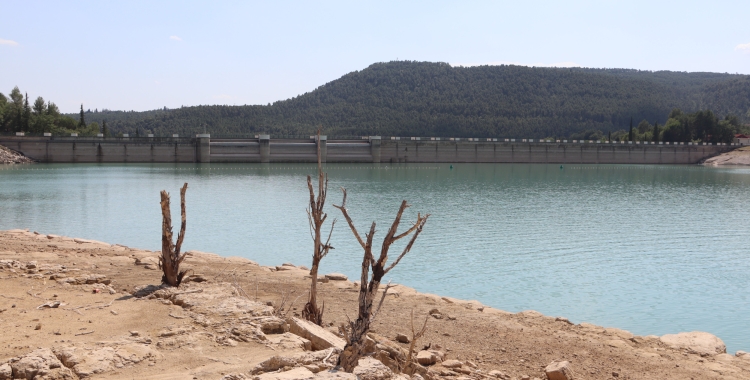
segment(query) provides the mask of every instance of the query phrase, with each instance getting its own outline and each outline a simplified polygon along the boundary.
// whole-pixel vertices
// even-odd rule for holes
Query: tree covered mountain
[[[240,106],[196,106],[140,112],[106,111],[86,113],[86,120],[102,124],[105,120],[111,132],[191,135],[205,130],[214,135],[246,135],[265,132],[275,135],[311,135],[319,125],[331,136],[353,135],[469,137],[530,137],[567,136],[585,130],[616,131],[628,128],[631,120],[665,124],[672,109],[679,108],[686,113],[711,109],[719,118],[733,114],[743,123],[750,123],[750,76],[713,73],[656,72],[622,69],[546,68],[508,65],[496,66],[453,67],[446,63],[397,61],[373,64],[365,69],[347,74],[308,93],[268,105]]]

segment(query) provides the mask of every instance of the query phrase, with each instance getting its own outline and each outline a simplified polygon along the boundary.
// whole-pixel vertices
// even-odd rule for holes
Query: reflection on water
[[[537,310],[545,314],[627,329],[640,335],[702,330],[721,336],[730,350],[749,349],[750,277],[750,230],[750,169],[685,166],[546,165],[501,164],[451,164],[357,165],[327,165],[330,180],[328,202],[329,219],[342,218],[331,205],[341,201],[340,185],[348,189],[350,214],[361,232],[374,220],[379,222],[376,243],[385,233],[403,198],[412,204],[405,221],[413,220],[419,211],[433,214],[412,251],[390,275],[392,280],[427,292],[480,301],[508,311]],[[159,190],[166,189],[176,195],[183,182],[190,182],[187,194],[187,230],[184,248],[247,257],[269,266],[287,261],[309,265],[312,249],[305,212],[307,197],[305,175],[314,174],[315,166],[296,164],[180,165],[91,165],[0,166],[0,229],[27,228],[41,232],[88,238],[156,250],[160,248]],[[322,263],[322,272],[337,271],[357,278],[361,251],[341,219],[331,239],[335,248]]]

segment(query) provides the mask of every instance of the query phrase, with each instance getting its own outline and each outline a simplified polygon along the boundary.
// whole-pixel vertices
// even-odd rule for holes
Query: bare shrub
[[[365,352],[366,336],[383,303],[390,285],[386,285],[377,307],[373,312],[373,302],[380,285],[383,276],[393,269],[410,250],[423,228],[429,216],[418,214],[417,219],[413,226],[401,234],[397,234],[402,215],[405,209],[409,207],[406,200],[402,201],[397,214],[383,241],[380,254],[376,261],[373,255],[372,248],[376,225],[374,221],[363,241],[348,214],[346,207],[347,190],[342,188],[343,194],[343,200],[341,206],[333,206],[341,211],[355,237],[364,251],[361,273],[360,288],[358,302],[358,317],[356,321],[350,321],[345,336],[346,344],[344,349],[340,355],[338,364],[347,372],[352,372]],[[413,233],[410,240],[400,255],[390,265],[386,267],[390,246],[398,240]]]

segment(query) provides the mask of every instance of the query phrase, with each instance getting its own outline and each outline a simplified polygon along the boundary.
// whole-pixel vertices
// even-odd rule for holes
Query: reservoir
[[[430,293],[480,301],[486,305],[513,312],[532,309],[551,316],[565,316],[575,323],[586,322],[629,330],[637,335],[663,334],[697,330],[711,332],[724,340],[730,353],[750,346],[750,168],[650,165],[455,164],[441,163],[375,164],[326,164],[325,169],[329,176],[326,235],[332,219],[338,219],[330,243],[335,247],[321,263],[321,273],[341,272],[358,281],[362,252],[339,211],[331,205],[341,203],[341,187],[348,189],[348,211],[362,236],[376,220],[376,253],[403,198],[412,205],[403,216],[402,231],[422,212],[432,214],[411,252],[389,274],[390,280]],[[44,233],[86,238],[154,250],[161,249],[160,189],[172,193],[173,221],[179,221],[179,187],[187,181],[187,230],[183,249],[246,257],[266,266],[288,262],[309,267],[313,250],[305,211],[309,197],[305,176],[315,174],[316,165],[308,164],[42,164],[0,167],[0,229],[26,228]],[[391,258],[399,254],[406,241],[391,248]]]

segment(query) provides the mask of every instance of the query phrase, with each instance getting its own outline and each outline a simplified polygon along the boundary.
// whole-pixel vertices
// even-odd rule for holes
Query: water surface
[[[671,333],[696,330],[712,332],[726,341],[729,350],[750,349],[750,300],[750,229],[750,169],[687,166],[549,165],[501,164],[447,164],[359,165],[331,164],[328,205],[341,202],[340,185],[349,189],[348,211],[363,235],[373,220],[379,222],[375,241],[380,243],[403,198],[411,202],[404,222],[415,220],[417,211],[432,214],[413,250],[390,275],[391,279],[422,291],[482,302],[511,312],[533,309],[549,315],[627,329],[638,335]],[[250,258],[266,266],[288,262],[309,265],[312,248],[305,211],[308,198],[305,176],[316,172],[313,165],[253,164],[219,165],[172,164],[46,165],[29,166],[0,166],[0,229],[28,228],[42,232],[87,238],[155,250],[160,249],[161,223],[159,191],[166,188],[178,200],[181,183],[190,182],[187,197],[188,225],[184,248]],[[328,206],[329,220],[339,218],[331,241],[335,248],[322,263],[322,272],[342,272],[357,279],[362,253],[338,210]]]

